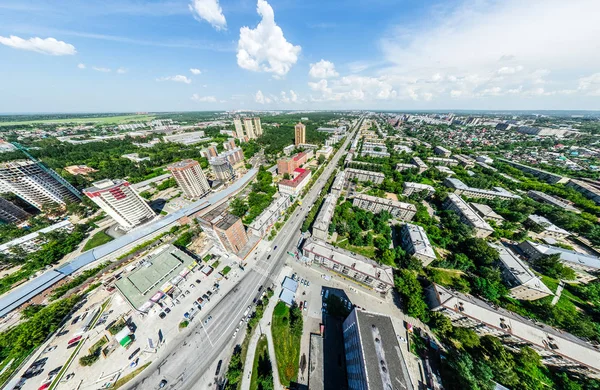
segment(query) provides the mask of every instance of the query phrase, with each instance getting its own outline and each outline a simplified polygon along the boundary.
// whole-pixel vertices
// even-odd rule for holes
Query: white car
[[[237,334],[237,330],[236,330],[233,335],[233,338],[235,338]]]

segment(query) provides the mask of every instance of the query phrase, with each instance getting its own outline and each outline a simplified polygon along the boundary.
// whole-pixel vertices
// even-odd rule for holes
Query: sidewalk
[[[279,378],[270,325],[274,309],[279,301],[278,298],[282,288],[280,284],[274,289],[274,294],[265,310],[262,318],[259,322],[259,326],[255,328],[253,334],[252,332],[245,361],[241,389],[244,390],[249,390],[251,381],[252,371],[256,348],[259,339],[261,335],[260,330],[262,329],[263,332],[267,337],[269,352],[273,373],[274,389],[283,389]],[[285,270],[285,267],[282,271],[282,274]]]

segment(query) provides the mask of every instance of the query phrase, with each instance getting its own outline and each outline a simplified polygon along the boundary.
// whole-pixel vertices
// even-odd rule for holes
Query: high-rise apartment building
[[[84,190],[84,194],[86,195],[104,211],[114,219],[124,230],[129,230],[154,218],[155,214],[148,204],[131,188],[130,183],[124,180],[117,179],[115,180],[106,179],[93,183],[93,186]]]
[[[262,136],[263,132],[260,118],[259,117],[255,117],[254,119],[253,117],[254,127],[254,132],[257,137]]]
[[[236,148],[235,140],[234,138],[229,138],[225,143],[224,141],[223,146],[225,150],[231,150]]]
[[[300,122],[299,123],[295,125],[295,145],[304,144],[306,143],[305,133],[306,131],[306,126]]]
[[[234,124],[237,138],[242,139],[244,138],[244,131],[241,119],[239,118],[235,118],[234,120]]]
[[[231,180],[235,176],[235,172],[231,164],[227,158],[212,158],[209,162],[214,174],[217,179],[225,182]]]
[[[241,219],[238,217],[228,213],[229,205],[224,204],[197,218],[198,221],[203,230],[216,245],[219,250],[231,253],[239,254],[249,241]]]
[[[81,199],[79,192],[55,172],[45,167],[41,163],[28,160],[17,160],[0,164],[0,193],[8,192],[16,195],[33,206],[41,210],[45,204],[55,203],[63,205],[67,202],[77,202]]]
[[[244,125],[246,134],[249,139],[253,139],[257,138],[255,133],[254,128],[253,122],[251,118],[244,118]]]
[[[22,222],[29,218],[30,214],[11,202],[1,197],[0,198],[0,221],[7,223],[15,223],[17,224]]]
[[[210,191],[210,186],[204,174],[200,165],[197,161],[190,159],[170,164],[167,168],[172,174],[180,188],[182,189],[186,197],[193,198],[197,198],[201,197]]]

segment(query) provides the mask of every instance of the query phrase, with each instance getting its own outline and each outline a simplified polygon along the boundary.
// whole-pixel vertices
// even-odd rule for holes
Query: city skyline
[[[62,8],[45,0],[2,3],[0,21],[0,72],[8,76],[4,82],[5,92],[0,100],[4,112],[90,112],[318,109],[352,109],[367,108],[417,110],[467,109],[480,110],[597,110],[600,82],[598,44],[589,39],[600,32],[593,16],[600,11],[600,4],[589,0],[577,0],[578,6],[557,1],[479,1],[459,0],[448,2],[385,1],[367,2],[358,0],[321,3],[306,1],[300,5],[278,0],[205,0],[86,2],[74,0]]]

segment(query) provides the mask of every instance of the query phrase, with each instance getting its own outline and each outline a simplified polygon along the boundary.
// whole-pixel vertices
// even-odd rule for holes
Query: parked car
[[[222,362],[222,361],[221,359],[218,363],[215,374],[215,376],[218,376],[221,368]]]
[[[164,388],[167,384],[167,380],[165,379],[163,379],[159,384],[159,388]]]
[[[306,312],[307,308],[307,302],[305,299],[304,304],[304,309]]]
[[[166,317],[166,313],[162,312],[160,314],[159,312],[159,316],[162,320],[163,319]]]
[[[167,307],[167,308],[164,309],[165,313],[167,313],[167,314],[171,312],[171,309]]]
[[[59,373],[63,366],[60,366],[52,370],[48,373],[49,376],[53,376]]]
[[[138,348],[129,355],[128,360],[131,360],[132,359],[140,352],[141,348]]]
[[[199,283],[200,285],[201,281],[200,279],[196,279],[195,281],[198,285]]]

